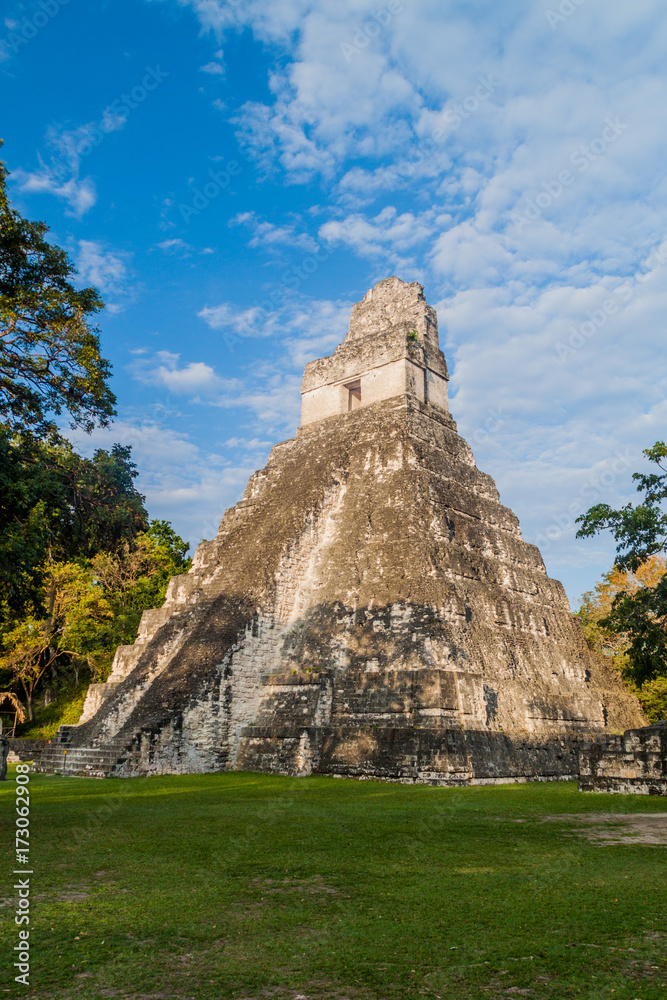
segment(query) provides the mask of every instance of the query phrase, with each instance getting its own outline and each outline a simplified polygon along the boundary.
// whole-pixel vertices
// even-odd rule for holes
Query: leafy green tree
[[[621,594],[631,596],[641,589],[651,590],[657,586],[667,572],[667,560],[660,553],[650,557],[634,572],[614,566],[593,589],[582,596],[580,607],[576,614],[582,624],[589,646],[597,652],[609,658],[638,697],[651,722],[667,716],[667,677],[659,676],[638,686],[633,667],[627,655],[633,637],[625,631],[618,631],[616,622],[612,621],[614,628],[610,627],[609,617],[612,613],[614,601]]]
[[[23,691],[32,720],[34,697],[45,676],[76,676],[84,663],[96,680],[105,678],[116,645],[134,640],[142,611],[162,604],[170,577],[189,569],[188,546],[165,521],[149,521],[142,496],[133,484],[138,473],[129,448],[117,443],[108,451],[100,449],[89,459],[79,456],[59,432],[60,417],[67,412],[72,425],[89,432],[97,425],[106,426],[114,414],[115,398],[108,385],[112,367],[101,355],[98,331],[90,319],[104,306],[95,288],[78,289],[71,281],[77,273],[64,250],[47,242],[47,225],[28,221],[9,205],[6,188],[7,169],[0,161],[0,683]]]
[[[191,560],[187,556],[190,545],[177,535],[168,521],[152,519],[146,534],[167,554],[169,559],[174,566],[182,570],[190,568]]]
[[[137,536],[148,529],[148,516],[144,506],[145,497],[136,490],[134,483],[139,471],[131,458],[131,447],[114,444],[111,451],[96,450],[92,459],[82,458],[69,447],[62,447],[57,450],[55,467],[64,487],[68,518],[60,522],[60,546],[74,556],[91,557],[100,552],[113,551],[124,545],[133,543]]]
[[[110,666],[113,653],[118,645],[128,644],[134,641],[143,611],[162,606],[170,579],[189,570],[192,561],[186,555],[189,545],[175,533],[168,522],[153,520],[148,531],[138,536],[133,547],[127,545],[119,551],[99,553],[91,562],[97,578],[104,588],[114,611],[113,636],[109,641],[109,657],[106,666]]]
[[[165,521],[153,521],[145,533],[115,551],[98,553],[93,559],[76,562],[49,562],[43,569],[43,613],[26,614],[12,621],[1,636],[0,675],[3,681],[15,684],[24,692],[29,720],[33,721],[35,696],[46,675],[67,684],[73,675],[78,685],[79,671],[86,667],[94,681],[106,680],[117,645],[133,643],[143,610],[158,607],[163,603],[170,578],[188,570],[192,561],[186,558],[188,546]]]
[[[40,618],[31,614],[16,622],[3,636],[4,655],[0,659],[0,668],[11,672],[14,682],[20,684],[25,695],[30,721],[34,718],[34,696],[39,683],[48,670],[55,672],[55,665],[64,658],[81,660],[93,669],[102,656],[109,623],[113,617],[112,607],[90,568],[72,563],[53,563],[48,566],[45,584],[46,615]]]
[[[656,553],[639,566],[635,573],[613,566],[592,589],[584,594],[581,599],[580,607],[576,614],[582,624],[589,646],[596,651],[611,658],[620,671],[627,672],[628,663],[626,652],[630,639],[626,633],[614,631],[604,623],[611,612],[614,600],[620,594],[635,594],[641,587],[653,589],[667,572],[667,559]]]
[[[78,289],[70,282],[76,271],[65,251],[47,241],[48,228],[43,222],[29,222],[10,206],[6,189],[7,168],[0,161],[0,417],[11,429],[43,436],[58,433],[54,417],[68,411],[73,425],[90,432],[96,424],[106,425],[114,414],[115,397],[107,385],[112,366],[101,356],[98,329],[91,325],[90,317],[103,308],[103,302],[95,288]]]
[[[637,692],[641,704],[650,721],[654,722],[667,719],[667,676],[659,676],[645,683]]]
[[[43,595],[43,568],[49,560],[69,561],[73,559],[90,558],[103,551],[113,551],[133,543],[149,524],[143,497],[133,484],[137,474],[129,447],[114,445],[111,451],[97,450],[91,459],[81,458],[64,439],[55,444],[23,435],[11,435],[0,427],[0,623],[23,613],[41,614]]]
[[[649,474],[635,473],[632,478],[637,484],[637,491],[644,495],[640,504],[629,503],[616,511],[606,504],[597,504],[576,520],[582,525],[576,537],[587,537],[606,530],[611,531],[617,543],[615,567],[634,574],[652,557],[665,551],[667,540],[667,513],[663,508],[667,495],[667,470],[662,463],[667,456],[667,445],[659,440],[653,447],[645,450],[644,455],[660,470]],[[629,641],[627,674],[640,688],[646,683],[667,675],[667,575],[663,571],[652,584],[620,590],[614,597],[608,612],[598,623],[616,634],[625,634]]]

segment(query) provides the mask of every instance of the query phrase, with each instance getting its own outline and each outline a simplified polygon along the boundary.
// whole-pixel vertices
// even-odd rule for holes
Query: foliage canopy
[[[652,715],[662,717],[667,709],[667,562],[662,556],[667,546],[667,511],[663,508],[667,497],[667,470],[662,462],[667,456],[667,445],[659,440],[643,453],[658,471],[632,474],[639,493],[643,494],[641,504],[628,503],[616,511],[606,504],[597,504],[576,520],[582,525],[576,537],[588,537],[606,530],[611,531],[617,543],[614,567],[595,591],[585,595],[580,613],[591,643],[611,643],[614,655],[621,658],[619,665],[627,678],[650,698]]]
[[[105,680],[116,646],[134,641],[142,611],[162,604],[169,578],[189,569],[188,546],[165,521],[151,521],[134,482],[138,473],[128,446],[114,444],[110,450],[97,449],[91,459],[80,456],[60,433],[60,417],[67,412],[72,426],[89,432],[97,425],[106,426],[114,415],[115,398],[108,385],[112,367],[100,354],[99,332],[90,319],[104,306],[97,289],[75,287],[76,271],[64,250],[48,242],[46,224],[25,220],[9,203],[6,187],[7,169],[0,161],[0,688],[0,702],[13,708],[16,718],[24,713],[17,694],[24,696],[32,721],[37,693],[47,685],[62,692],[79,687],[79,671],[88,671],[94,680]]]
[[[107,383],[111,373],[110,363],[101,356],[98,330],[90,323],[90,317],[103,308],[102,298],[94,287],[78,289],[69,280],[77,273],[65,251],[47,241],[48,228],[43,222],[29,222],[10,206],[6,189],[7,168],[0,161],[0,415],[11,429],[43,436],[58,432],[53,417],[68,411],[73,425],[90,432],[97,424],[106,425],[114,414],[115,398]]]

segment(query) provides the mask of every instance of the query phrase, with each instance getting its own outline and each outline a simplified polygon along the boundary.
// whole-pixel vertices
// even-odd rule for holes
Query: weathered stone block
[[[651,726],[627,731],[621,735],[605,735],[597,737],[581,750],[579,788],[583,791],[597,791],[633,794],[667,795],[667,722],[660,722]]]

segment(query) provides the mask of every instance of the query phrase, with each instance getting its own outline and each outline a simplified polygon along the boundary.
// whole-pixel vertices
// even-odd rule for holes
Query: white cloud
[[[19,168],[13,172],[13,179],[19,183],[20,190],[29,193],[47,193],[62,199],[69,205],[70,213],[79,220],[93,207],[97,200],[96,187],[91,177],[80,177],[82,161],[103,141],[105,134],[124,128],[126,116],[106,108],[99,122],[93,121],[72,129],[49,127],[46,137],[47,143],[52,152],[47,163],[40,156],[40,168],[34,171],[26,171]]]
[[[132,447],[132,456],[141,471],[135,485],[146,497],[146,507],[151,517],[170,520],[175,530],[191,544],[191,554],[201,539],[214,537],[225,509],[233,505],[240,499],[247,480],[256,467],[264,464],[270,447],[262,448],[261,443],[249,441],[246,447],[240,446],[240,453],[235,464],[228,463],[218,455],[203,452],[187,435],[152,421],[136,422],[129,419],[119,419],[108,429],[95,429],[91,435],[71,431],[70,438],[81,453],[90,455],[98,448],[110,449],[115,441]]]
[[[181,238],[174,238],[170,239],[164,240],[157,244],[157,247],[165,253],[187,255],[192,251],[192,247],[185,241]]]
[[[96,286],[104,297],[109,297],[106,307],[112,314],[122,310],[131,297],[132,291],[128,279],[128,267],[129,255],[124,252],[105,249],[101,243],[90,240],[79,240],[76,262],[79,284]]]
[[[213,75],[224,75],[225,71],[224,66],[218,62],[212,61],[204,65],[200,66],[200,71]]]
[[[255,307],[240,309],[229,303],[223,303],[216,306],[205,306],[196,314],[213,330],[231,330],[238,334],[243,335],[253,330],[253,335],[259,335],[258,322],[262,313],[261,308]]]
[[[181,355],[161,350],[152,356],[137,356],[128,369],[135,379],[145,384],[159,387],[173,395],[185,397],[192,404],[229,410],[233,409],[245,411],[244,426],[247,430],[274,437],[284,437],[294,433],[300,417],[300,375],[291,371],[277,370],[275,365],[253,364],[244,377],[228,378],[221,377],[212,366],[202,361],[181,362]],[[247,450],[255,452],[259,446],[257,438]]]
[[[158,249],[171,256],[178,256],[182,258],[186,258],[191,256],[195,253],[201,255],[208,255],[215,252],[212,247],[204,247],[198,250],[181,238],[173,238],[163,240],[156,245]]]
[[[293,225],[277,226],[267,221],[258,219],[254,212],[244,212],[238,214],[230,221],[230,225],[246,225],[251,229],[253,234],[248,245],[252,247],[270,248],[276,246],[290,246],[299,248],[307,252],[313,252],[319,250],[319,245],[309,234],[297,232]]]
[[[289,293],[280,297],[282,301],[271,312],[259,307],[244,309],[228,302],[212,307],[207,306],[196,314],[213,329],[229,335],[226,345],[233,350],[244,337],[279,337],[286,353],[284,360],[300,372],[305,363],[334,348],[343,338],[347,330],[352,302],[346,301],[315,300],[305,295]]]
[[[219,388],[220,382],[212,367],[202,362],[191,362],[183,368],[169,367],[161,364],[154,372],[155,381],[161,383],[170,391],[178,394],[182,393],[190,395],[194,393],[202,393],[206,394],[215,391]]]
[[[214,396],[218,397],[238,387],[238,383],[234,380],[224,379],[218,376],[213,367],[203,362],[189,362],[181,366],[180,355],[167,351],[160,351],[149,357],[144,354],[130,366],[130,370],[135,378],[147,384],[159,386],[176,395],[185,395],[196,401]]]
[[[268,430],[272,428],[284,434],[293,434],[299,422],[301,408],[300,391],[301,376],[273,371],[265,374],[264,378],[256,376],[248,381],[235,393],[229,393],[219,398],[215,405],[224,408],[243,408],[249,410],[254,416],[258,429]]]
[[[353,214],[339,220],[332,220],[320,226],[319,235],[329,244],[342,244],[350,247],[360,256],[374,260],[382,259],[391,267],[410,269],[414,267],[413,257],[405,255],[430,239],[434,232],[435,226],[445,224],[445,219],[436,219],[431,211],[416,215],[408,211],[399,215],[395,207],[387,206],[375,217],[369,218],[361,214]]]
[[[43,165],[42,169],[33,172],[25,171],[19,168],[13,171],[12,176],[19,184],[20,190],[27,193],[50,194],[65,201],[68,205],[73,216],[79,219],[96,204],[97,197],[95,185],[91,178],[87,177],[82,179],[72,178],[66,181],[61,181],[54,170]]]

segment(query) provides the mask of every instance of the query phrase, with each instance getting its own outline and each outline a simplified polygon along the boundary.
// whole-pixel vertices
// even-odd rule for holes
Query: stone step
[[[52,745],[44,749],[35,761],[34,770],[43,773],[57,773],[71,775],[103,777],[108,776],[115,764],[122,760],[127,750],[124,741],[112,740],[106,745],[95,747],[75,747],[63,745]]]
[[[61,725],[55,735],[51,740],[51,745],[57,745],[68,744],[71,737],[72,730],[77,728],[73,725]]]
[[[66,757],[84,759],[110,759],[115,760],[122,755],[122,751],[116,749],[110,750],[97,750],[94,748],[81,748],[61,751],[62,750],[43,751],[40,757],[40,762],[47,760],[60,760]]]

